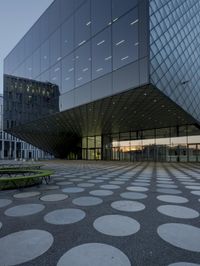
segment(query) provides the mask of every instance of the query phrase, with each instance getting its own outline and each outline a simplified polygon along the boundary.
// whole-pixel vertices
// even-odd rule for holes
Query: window
[[[75,43],[76,47],[77,47],[85,43],[90,37],[91,18],[90,17],[90,1],[88,0],[85,4],[81,6],[78,10],[75,15]]]
[[[89,82],[91,79],[91,63],[90,46],[90,42],[77,49],[75,55],[75,73],[76,87],[83,85],[85,83]]]
[[[50,82],[58,86],[59,87],[60,87],[61,79],[61,67],[60,65],[62,64],[58,63],[56,64],[51,68],[50,73]]]
[[[111,61],[112,63],[111,48],[111,30],[112,29],[108,28],[101,33],[96,36],[92,41],[92,78],[94,79],[107,73],[112,71],[112,66]]]
[[[107,26],[108,26],[111,21],[111,0],[92,0],[91,3],[91,14],[92,18],[91,21],[92,33],[93,35]]]
[[[115,21],[122,15],[137,5],[138,0],[112,0],[112,9],[113,21]]]
[[[53,33],[53,34],[50,38],[50,64],[52,65],[57,62],[61,59],[60,48],[60,29],[57,30],[57,31]]]
[[[50,58],[49,57],[50,53],[49,48],[49,40],[47,40],[41,47],[41,72],[45,71],[49,66],[50,62]]]
[[[74,88],[74,58],[74,54],[72,54],[66,57],[62,60],[62,92],[66,92]]]
[[[61,31],[61,42],[62,56],[64,56],[68,54],[73,50],[74,46],[74,28],[73,17],[72,17],[66,21],[62,26]]]
[[[125,16],[120,19],[115,23],[113,25],[113,68],[116,69],[121,67],[125,65],[138,59],[138,45],[139,47],[138,38],[138,20],[137,9],[135,9],[129,13]]]
[[[40,73],[40,49],[38,49],[33,55],[33,78],[37,77]]]

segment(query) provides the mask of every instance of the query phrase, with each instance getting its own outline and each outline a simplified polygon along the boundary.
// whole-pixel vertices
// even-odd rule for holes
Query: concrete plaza
[[[44,163],[46,168],[54,169],[54,173],[50,184],[18,190],[0,191],[0,266],[16,265],[31,266],[128,266],[134,265],[140,266],[191,266],[200,265],[200,164],[155,163],[143,162],[132,163],[118,162],[61,161],[49,161]]]

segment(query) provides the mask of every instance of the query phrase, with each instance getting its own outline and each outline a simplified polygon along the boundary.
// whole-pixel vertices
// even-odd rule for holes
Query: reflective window
[[[48,12],[45,12],[40,18],[40,30],[41,42],[43,42],[48,37],[49,33],[49,19]]]
[[[50,80],[49,73],[50,75],[49,71],[47,71],[41,74],[43,75],[40,76],[40,80],[43,82],[50,82]]]
[[[114,22],[116,20],[122,15],[137,5],[138,0],[112,0],[112,13]]]
[[[90,47],[90,43],[88,43],[76,50],[75,59],[75,73],[76,87],[88,82],[91,80],[91,62]]]
[[[108,26],[111,21],[111,0],[100,0],[102,1],[96,0],[92,0],[91,3],[91,17],[92,17],[91,21],[92,33],[93,35],[107,26]]]
[[[85,43],[90,37],[91,18],[90,17],[90,1],[88,0],[86,3],[79,8],[75,15],[75,43],[76,47],[81,45]]]
[[[48,10],[49,20],[49,32],[50,34],[55,31],[58,26],[59,26],[60,20],[60,1],[54,1],[50,6]]]
[[[37,77],[40,73],[40,49],[38,49],[38,51],[37,49],[33,55],[33,73],[32,71],[33,75],[33,78]]]
[[[67,18],[73,13],[74,9],[74,0],[61,0],[61,18],[63,22],[66,18]]]
[[[51,68],[50,73],[50,82],[60,87],[61,79],[61,66],[60,62],[56,64]]]
[[[29,79],[32,79],[32,57],[29,57],[25,62],[25,77]]]
[[[45,71],[49,66],[50,62],[50,57],[49,59],[50,55],[49,57],[50,53],[49,48],[49,40],[47,40],[41,47],[41,72]]]
[[[74,88],[74,55],[72,54],[66,57],[62,60],[62,92],[66,92]]]
[[[72,17],[69,19],[62,25],[61,30],[61,42],[62,56],[63,56],[70,53],[73,49],[74,45],[74,34],[73,17]]]
[[[60,42],[60,29],[57,30],[57,31],[52,34],[54,35],[51,35],[50,40],[50,64],[52,65],[57,62],[61,59]]]
[[[93,38],[92,43],[92,78],[94,79],[107,73],[112,71],[112,66],[111,61],[112,63],[111,48],[111,30],[112,29],[108,28]]]
[[[138,44],[139,46],[138,39],[138,18],[137,9],[135,9],[129,13],[125,16],[124,16],[115,23],[113,25],[113,65],[114,69],[120,68],[121,67],[125,65],[138,59]]]

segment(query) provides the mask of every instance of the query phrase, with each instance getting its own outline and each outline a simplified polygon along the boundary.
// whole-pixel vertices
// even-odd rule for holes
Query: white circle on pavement
[[[24,192],[12,195],[15,196],[13,197],[20,199],[21,198],[25,198],[32,197],[40,195],[40,192],[32,191],[34,192]]]
[[[139,202],[135,201],[123,200],[119,200],[121,201],[116,201],[111,203],[111,207],[117,210],[129,212],[135,212],[140,211],[145,209],[145,205]]]
[[[200,264],[193,263],[187,262],[176,262],[178,263],[174,263],[167,266],[200,266]]]
[[[135,187],[137,186],[132,186],[125,188],[130,191],[143,192],[148,191],[148,188],[142,187],[137,187],[139,186]]]
[[[200,186],[186,186],[187,189],[195,190],[199,190],[200,192]]]
[[[177,188],[178,186],[177,185],[169,184],[157,184],[157,187],[164,188]]]
[[[104,201],[103,200],[99,198],[91,196],[84,196],[86,197],[81,197],[77,198],[72,201],[73,203],[74,204],[80,206],[92,206],[100,204]]]
[[[119,189],[120,187],[121,186],[115,185],[110,185],[112,184],[108,185],[110,184],[106,185],[101,185],[100,187],[104,189]]]
[[[109,190],[92,190],[94,191],[90,191],[89,194],[96,196],[109,196],[113,194],[113,191]]]
[[[194,195],[200,196],[200,191],[192,191],[190,192]]]
[[[68,187],[70,188],[65,188],[61,190],[65,193],[77,193],[85,191],[84,190],[84,188],[76,187]]]
[[[125,183],[126,182],[120,181],[110,181],[109,184],[116,185],[121,185]]]
[[[160,213],[165,214],[165,215],[177,218],[187,219],[191,219],[195,218],[199,216],[199,213],[196,211],[190,208],[176,205],[162,205],[164,206],[159,206],[157,209]]]
[[[0,239],[0,251],[1,265],[18,265],[27,262],[36,258],[44,253],[50,248],[53,243],[53,237],[50,233],[46,231],[33,229],[34,230],[28,230],[16,232],[5,236],[1,238]]]
[[[93,187],[95,185],[91,183],[80,183],[76,186],[86,188],[90,187]]]
[[[62,182],[58,182],[55,184],[60,185],[70,185],[74,182],[64,181]]]
[[[181,194],[182,192],[181,191],[177,189],[164,188],[161,188],[157,189],[157,192],[161,193],[172,194]]]
[[[160,225],[157,230],[158,235],[164,240],[174,246],[187,250],[196,252],[200,252],[200,228],[195,227],[190,225],[178,223],[168,223],[166,224]]]
[[[140,227],[140,225],[137,221],[132,218],[126,216],[120,215],[106,215],[98,218],[94,221],[93,225],[96,230],[104,234],[112,236],[128,236],[134,234],[139,231]]]
[[[40,199],[40,200],[45,201],[53,202],[58,201],[64,200],[68,198],[68,196],[64,194],[47,194],[49,195],[42,196]]]
[[[35,214],[42,211],[45,207],[44,205],[40,204],[21,204],[23,205],[19,205],[10,208],[5,211],[5,215],[15,217],[19,217],[26,216],[30,215]]]
[[[157,199],[164,202],[171,203],[187,203],[188,201],[188,199],[184,197],[171,195],[159,195],[161,196],[157,196]]]
[[[147,195],[143,193],[131,192],[123,192],[125,193],[121,193],[120,195],[122,198],[129,199],[135,199],[133,200],[138,199],[143,199],[147,198]]]
[[[136,186],[148,187],[150,184],[145,183],[137,181],[136,181],[132,183],[131,184],[131,185]]]
[[[0,208],[2,208],[7,206],[12,203],[12,200],[8,199],[0,199]]]
[[[131,264],[127,256],[120,250],[112,246],[106,244],[96,243],[88,243],[73,248],[68,251],[62,256],[58,262],[57,266],[67,266],[65,265],[74,266],[131,266]]]
[[[79,209],[69,208],[67,209],[61,209],[50,212],[44,216],[44,220],[49,223],[51,224],[60,225],[70,224],[75,223],[81,220],[86,216],[85,212]]]

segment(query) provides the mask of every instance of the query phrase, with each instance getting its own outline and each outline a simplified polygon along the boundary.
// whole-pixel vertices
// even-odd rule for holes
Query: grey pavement
[[[18,190],[0,191],[0,266],[18,265],[27,266],[127,266],[133,265],[144,266],[191,266],[200,265],[200,164],[172,163],[159,163],[139,162],[135,163],[117,162],[61,161],[45,161],[46,167],[55,170],[50,183]]]

